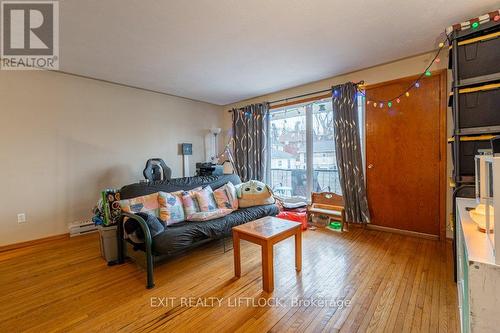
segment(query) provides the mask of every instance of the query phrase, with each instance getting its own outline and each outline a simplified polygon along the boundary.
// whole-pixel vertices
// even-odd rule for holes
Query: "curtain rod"
[[[268,102],[270,103],[268,104],[272,104],[287,101],[291,99],[296,99],[313,95],[321,93],[329,92],[333,89],[331,88],[327,89],[326,89],[313,92],[300,95],[298,95],[291,97],[281,99]]]
[[[268,102],[270,104],[272,104],[286,101],[296,99],[305,97],[313,95],[322,93],[329,92],[336,88],[340,86],[341,84],[333,86],[330,88],[312,92],[304,94],[281,99]],[[360,81],[356,83],[354,83],[356,86],[365,84],[364,83],[364,81]],[[227,111],[230,112],[232,112],[232,110]]]

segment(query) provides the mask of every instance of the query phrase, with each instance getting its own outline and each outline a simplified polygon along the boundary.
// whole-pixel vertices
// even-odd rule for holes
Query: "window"
[[[307,191],[306,174],[306,159],[305,155],[306,143],[306,127],[305,106],[299,106],[299,107],[280,109],[271,112],[270,127],[270,132],[271,178],[270,183],[275,193],[281,196],[287,197],[296,195],[305,196]],[[283,160],[287,161],[287,168],[283,168]]]
[[[333,122],[333,113],[331,99],[324,99],[310,103],[272,110],[270,120],[270,145],[271,175],[270,184],[276,194],[284,197],[297,196],[308,198],[311,191],[328,191],[342,194],[336,160],[335,141]],[[359,121],[363,125],[363,118],[364,104],[361,95],[358,101]],[[361,125],[361,129],[365,126]]]
[[[335,142],[333,122],[333,113],[331,101],[327,100],[319,103],[312,103],[311,108],[313,114],[312,135],[313,144],[312,145],[312,154],[313,176],[312,191],[317,192],[327,191],[328,192],[334,192],[338,194],[342,194],[338,175],[338,171],[335,152]]]

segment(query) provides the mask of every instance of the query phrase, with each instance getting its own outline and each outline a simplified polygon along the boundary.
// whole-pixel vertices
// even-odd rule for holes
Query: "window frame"
[[[314,131],[314,123],[312,107],[308,107],[319,101],[325,100],[326,102],[331,103],[332,95],[322,95],[316,97],[304,99],[295,103],[291,102],[284,103],[270,108],[270,112],[286,112],[286,110],[301,107],[305,107],[306,131],[306,151],[305,156],[306,161],[307,194],[306,199],[309,203],[313,189],[314,171],[314,139],[313,135]],[[357,107],[361,148],[363,170],[365,183],[366,181],[366,171],[365,167],[366,151],[366,130],[365,126],[366,110],[364,93],[360,94],[358,94]],[[272,149],[268,149],[269,171],[269,176],[268,183],[271,183],[271,169]],[[268,147],[270,147],[270,136],[268,139]],[[270,127],[271,117],[269,117],[269,129]]]

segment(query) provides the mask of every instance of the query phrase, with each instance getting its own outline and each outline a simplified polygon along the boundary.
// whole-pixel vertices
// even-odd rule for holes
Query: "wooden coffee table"
[[[294,222],[274,217],[265,217],[260,219],[241,225],[232,228],[234,255],[234,264],[235,276],[239,278],[241,275],[240,239],[242,239],[260,245],[262,249],[262,262],[263,290],[267,292],[272,292],[274,288],[273,245],[291,236],[295,236],[295,260],[296,270],[300,271],[302,266],[301,233],[301,223]]]

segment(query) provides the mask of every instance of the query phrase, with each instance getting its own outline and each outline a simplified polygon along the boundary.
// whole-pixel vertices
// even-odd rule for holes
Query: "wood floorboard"
[[[100,258],[97,234],[92,234],[70,239],[61,239],[0,253],[0,332],[153,332],[157,331],[200,332],[458,332],[456,286],[453,281],[451,244],[361,228],[354,228],[342,234],[324,230],[303,232],[303,270],[297,274],[294,265],[294,243],[292,238],[275,245],[275,290],[270,295],[262,291],[260,247],[245,241],[241,242],[242,276],[239,280],[233,277],[233,251],[224,253],[221,242],[213,242],[155,267],[156,288],[149,290],[145,289],[145,273],[133,263],[110,267]],[[166,297],[171,299],[165,306],[151,306],[154,301]],[[334,306],[336,301],[343,305],[350,302],[348,306]],[[188,298],[195,303],[187,304]]]
[[[310,284],[316,287],[312,294],[320,295],[325,298],[335,298],[342,299],[346,297],[339,293],[347,289],[338,287],[349,281],[352,273],[357,270],[354,265],[362,265],[364,260],[357,260],[359,261],[344,262],[344,266],[343,269],[332,273],[335,275],[325,276],[318,281],[311,281]],[[300,314],[308,309],[310,310],[311,319],[317,319],[318,315],[314,315],[314,311],[319,309],[311,306],[297,307],[291,308],[287,315],[280,320],[273,328],[274,331],[280,331],[281,325],[286,327],[289,326],[289,320],[296,318],[294,324],[297,326],[301,325],[304,330],[311,322],[304,322],[304,317]],[[357,249],[361,255],[366,251],[366,247],[360,242],[352,242],[349,246],[345,248],[345,251],[353,251],[353,246],[356,244],[360,245]],[[330,255],[331,262],[341,262],[344,258],[342,253],[338,253],[334,256]],[[311,297],[311,294],[304,294],[303,298]],[[300,330],[298,326],[296,330]]]
[[[342,320],[336,322],[333,328],[347,332],[353,332],[358,331],[362,321],[366,316],[365,315],[368,311],[371,305],[371,301],[380,285],[381,281],[380,274],[383,274],[387,268],[387,256],[390,254],[392,239],[398,235],[392,234],[385,234],[387,241],[383,241],[380,245],[380,250],[376,248],[373,248],[374,255],[373,259],[378,264],[374,265],[369,265],[364,271],[360,273],[362,276],[361,280],[355,281],[358,283],[351,301],[359,306],[350,307],[346,317],[342,317]]]

